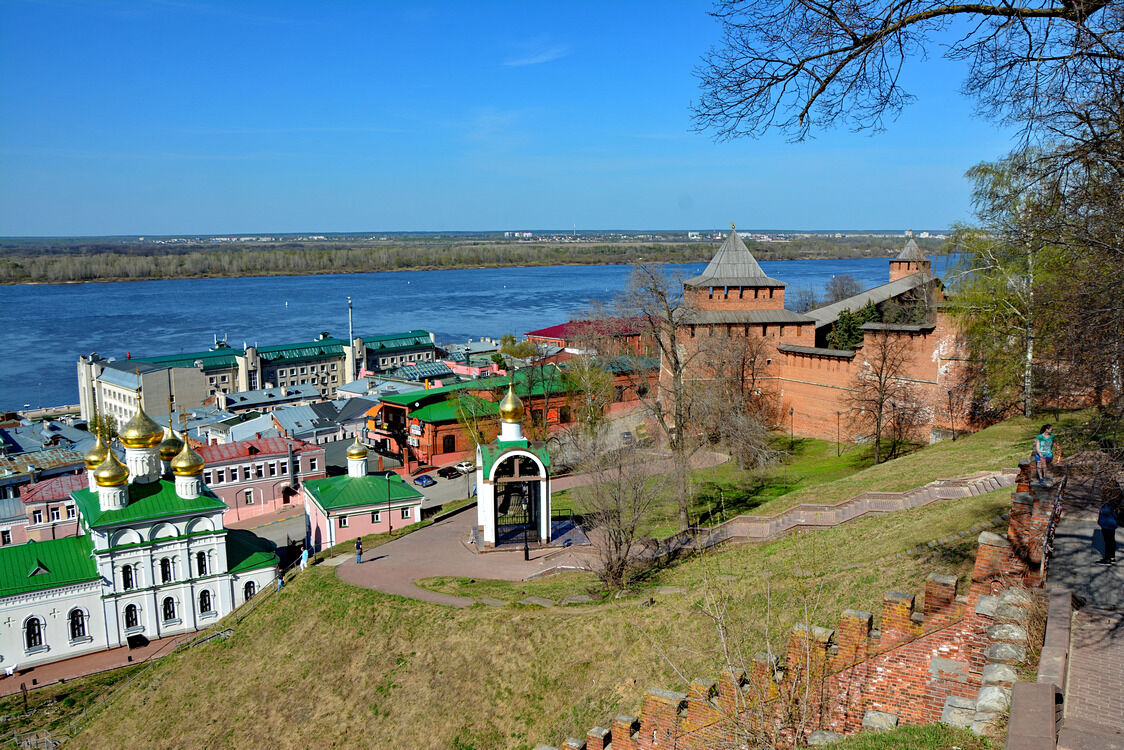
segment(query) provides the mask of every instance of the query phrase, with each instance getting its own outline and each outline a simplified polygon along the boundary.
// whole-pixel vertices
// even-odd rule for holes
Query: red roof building
[[[325,451],[323,447],[301,441],[274,437],[207,445],[196,449],[206,462],[203,478],[206,485],[227,504],[228,510],[224,514],[224,522],[236,521],[301,505],[304,495],[298,491],[301,482],[325,476]]]

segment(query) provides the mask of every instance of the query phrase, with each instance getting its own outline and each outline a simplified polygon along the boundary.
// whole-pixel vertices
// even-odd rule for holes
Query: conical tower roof
[[[928,260],[913,238],[912,231],[908,232],[908,240],[904,247],[895,260],[900,261],[904,261],[923,262]]]
[[[700,275],[685,280],[684,285],[699,287],[785,287],[787,283],[768,277],[763,271],[731,224],[731,231],[708,265]]]

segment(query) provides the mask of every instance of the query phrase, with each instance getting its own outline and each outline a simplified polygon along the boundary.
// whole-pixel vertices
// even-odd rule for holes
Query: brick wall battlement
[[[920,607],[915,594],[890,591],[883,596],[876,630],[874,613],[852,610],[843,611],[834,629],[799,625],[791,631],[785,656],[759,655],[748,671],[725,669],[716,680],[692,680],[685,693],[651,688],[642,697],[640,716],[618,715],[608,728],[594,727],[584,739],[568,738],[562,746],[570,750],[698,750],[767,741],[777,747],[791,746],[795,736],[828,738],[866,728],[943,721],[979,729],[997,717],[1009,700],[1015,665],[1025,658],[1025,617],[1031,598],[1025,588],[1041,586],[1041,545],[1058,486],[1031,484],[1031,469],[1026,461],[1020,464],[1006,536],[982,531],[970,583],[958,594],[956,577],[935,572],[927,577]]]

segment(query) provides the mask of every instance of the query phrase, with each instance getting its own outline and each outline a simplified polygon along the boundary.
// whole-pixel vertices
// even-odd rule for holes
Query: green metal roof
[[[276,566],[279,561],[274,544],[253,534],[249,531],[237,529],[228,529],[226,537],[228,572],[235,573]]]
[[[497,376],[462,382],[426,390],[380,396],[380,400],[390,404],[409,407],[416,403],[431,403],[439,399],[443,401],[453,392],[464,390],[498,390],[506,387],[510,381],[509,376]],[[520,396],[567,393],[575,389],[567,380],[561,370],[553,364],[543,368],[541,378],[536,371],[538,367],[523,368],[514,372],[515,392]]]
[[[391,503],[410,502],[421,499],[423,495],[411,487],[400,477],[365,476],[357,478],[341,475],[306,481],[304,487],[321,508],[327,511],[384,504],[388,504],[388,496]]]
[[[236,366],[236,356],[245,355],[243,349],[222,348],[201,352],[133,358],[139,361],[171,367],[194,367],[197,360],[203,362],[203,371],[219,369],[232,368]]]
[[[482,471],[485,478],[489,476],[493,465],[504,453],[514,448],[525,450],[539,457],[545,466],[549,468],[551,464],[549,451],[544,447],[531,445],[526,439],[517,441],[497,441],[491,444],[480,446]]]
[[[316,341],[285,345],[277,345],[258,348],[258,355],[263,361],[271,363],[284,363],[294,361],[304,361],[340,357],[344,355],[344,350],[347,342],[341,339],[331,338],[327,338]]]
[[[410,417],[428,423],[448,423],[457,421],[457,413],[461,406],[457,401],[445,400],[431,403],[410,412]],[[491,416],[498,415],[499,409],[499,403],[480,398],[464,401],[464,408],[466,412],[471,412],[478,416]]]
[[[0,597],[100,579],[96,564],[92,556],[92,541],[89,536],[84,535],[39,542],[30,542],[20,545],[11,545],[0,548]]]
[[[176,494],[174,483],[165,479],[148,484],[129,484],[129,503],[124,509],[105,511],[101,510],[97,493],[88,489],[77,490],[71,493],[87,525],[91,528],[117,526],[142,521],[208,511],[223,511],[227,506],[208,488],[199,497],[189,500],[182,498]]]
[[[385,353],[406,349],[416,348],[420,346],[432,346],[433,342],[428,331],[418,329],[403,333],[391,334],[376,336],[364,336],[362,339],[367,349]]]

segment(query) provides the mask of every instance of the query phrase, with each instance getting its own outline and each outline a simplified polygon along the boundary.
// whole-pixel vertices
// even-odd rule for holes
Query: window
[[[75,518],[75,507],[72,505],[66,505],[66,518],[71,519]]]
[[[0,546],[4,546],[12,544],[12,539],[10,530],[2,530],[0,533]]]
[[[455,452],[456,448],[455,444],[456,440],[455,435],[444,435],[442,441],[442,452],[447,453]]]
[[[32,524],[41,524],[43,521],[43,515],[41,510],[33,510],[32,513]]]
[[[205,552],[199,551],[196,556],[197,570],[197,575],[202,576],[207,575],[207,558]]]
[[[256,591],[256,586],[254,581],[249,581],[245,584],[244,591],[244,600],[247,601],[251,599],[255,595]]]
[[[254,495],[252,489],[248,489],[244,491],[244,501],[245,505],[250,505],[254,504]]]
[[[61,520],[61,509],[57,506],[49,508],[49,513],[50,519],[53,523]]]
[[[224,469],[220,469],[216,471],[216,484],[223,483],[226,481],[226,474]]]
[[[307,374],[307,368],[305,367],[301,367],[300,370],[300,374],[305,375],[303,374]]]
[[[86,622],[85,613],[79,609],[75,609],[70,612],[69,619],[69,628],[71,641],[86,637]]]
[[[309,462],[309,467],[310,471],[316,471],[318,467],[317,466],[317,457],[310,457]]]
[[[122,567],[122,586],[125,591],[134,588],[134,574],[131,566],[126,565]]]
[[[338,516],[338,528],[344,528],[348,527],[348,516]]]
[[[166,597],[162,603],[162,611],[163,621],[166,622],[172,621],[176,619],[176,611],[175,600],[171,597]]]
[[[407,520],[411,518],[411,508],[403,508],[401,511],[401,518]]]
[[[160,563],[161,579],[161,583],[168,583],[173,580],[172,569],[172,564],[170,558],[163,558]]]
[[[139,611],[135,604],[128,604],[125,609],[125,627],[127,630],[139,627]]]
[[[212,484],[213,482],[212,472],[209,470],[204,471],[204,483],[208,485]]]
[[[255,478],[259,478],[259,479],[264,477],[264,465],[259,463],[254,466],[255,474]]]
[[[281,476],[284,476],[288,474],[288,462],[281,462],[279,466]]]
[[[381,511],[372,511],[371,516],[371,521],[374,525],[381,522]]]
[[[270,477],[276,476],[277,472],[277,462],[271,462],[268,466],[268,472]]]
[[[212,604],[211,595],[208,590],[203,590],[199,596],[199,610],[201,614],[206,614],[212,612]]]
[[[43,648],[42,628],[43,622],[37,618],[33,617],[27,621],[25,628],[25,643],[27,651]]]

